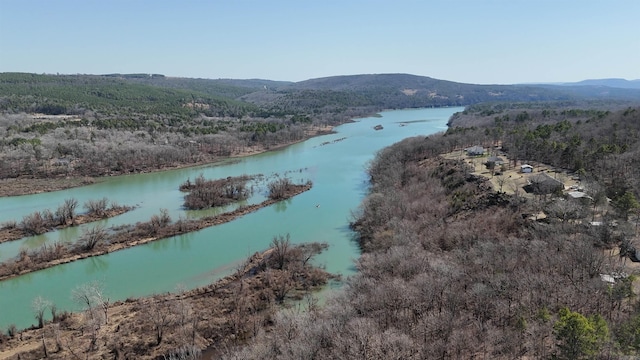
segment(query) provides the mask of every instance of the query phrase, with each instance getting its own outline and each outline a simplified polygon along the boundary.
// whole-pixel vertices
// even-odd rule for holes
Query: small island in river
[[[241,206],[232,211],[217,215],[187,220],[181,219],[173,223],[166,210],[161,210],[160,214],[152,216],[150,221],[122,227],[110,234],[103,228],[97,227],[87,230],[77,242],[69,246],[59,243],[49,245],[45,244],[40,248],[31,251],[23,250],[16,259],[0,263],[0,281],[10,278],[46,268],[90,257],[102,255],[165,238],[199,230],[204,228],[229,222],[237,218],[278,202],[295,196],[311,189],[313,183],[309,182],[300,185],[294,184],[284,178],[269,184],[270,190],[270,198],[258,204]]]

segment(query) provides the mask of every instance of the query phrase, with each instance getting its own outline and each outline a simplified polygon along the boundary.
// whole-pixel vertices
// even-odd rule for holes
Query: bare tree
[[[506,183],[508,179],[504,172],[501,172],[499,176],[498,174],[496,177],[496,181],[499,187],[499,192],[501,192],[503,191],[503,187]]]
[[[303,244],[300,246],[298,248],[301,254],[300,257],[301,264],[303,267],[306,266],[309,261],[316,255],[327,249],[329,247],[328,243],[324,242],[323,243],[317,242],[312,242],[314,243]]]
[[[73,220],[75,216],[75,211],[78,205],[77,199],[73,198],[68,198],[70,199],[65,199],[64,203],[56,210],[56,214],[61,224],[65,224],[69,221]]]
[[[157,233],[157,231],[171,223],[171,218],[169,214],[167,209],[162,208],[161,210],[160,208],[160,214],[153,215],[149,223],[150,229],[153,234]]]
[[[577,201],[568,200],[562,199],[558,199],[548,206],[545,210],[549,215],[558,219],[564,222],[583,218],[586,216],[586,212],[583,206]]]
[[[92,283],[82,284],[72,290],[72,299],[77,303],[82,306],[89,316],[89,320],[99,320],[97,323],[99,327],[100,322],[108,323],[108,315],[109,299],[105,296],[103,287],[97,282],[90,282]],[[103,317],[101,320],[96,312],[100,310]]]
[[[97,225],[91,228],[83,230],[83,233],[78,241],[78,246],[82,249],[86,251],[92,250],[97,244],[104,242],[107,237],[107,233],[102,225]]]
[[[197,332],[197,322],[198,318],[194,312],[193,308],[186,297],[184,297],[185,289],[182,287],[178,289],[179,295],[179,299],[175,301],[174,308],[176,318],[176,322],[179,327],[180,336],[180,340],[184,347],[191,346],[195,346],[195,339]]]
[[[94,214],[98,216],[104,216],[109,202],[107,198],[105,196],[104,198],[97,200],[89,200],[85,202],[84,207],[90,214]]]
[[[273,249],[272,258],[275,263],[275,269],[283,269],[285,264],[288,260],[288,256],[291,249],[290,235],[286,233],[285,237],[281,235],[274,237],[271,243],[271,248]]]
[[[41,296],[37,296],[32,303],[32,308],[35,317],[38,322],[38,327],[41,328],[44,326],[44,313],[53,305],[50,301],[45,299]]]
[[[174,321],[173,307],[166,303],[159,297],[151,297],[146,302],[144,313],[151,322],[154,330],[156,345],[160,345],[163,339],[166,330]]]
[[[276,200],[283,199],[293,184],[288,178],[280,178],[268,184],[269,198]]]
[[[269,282],[274,294],[275,299],[278,303],[282,303],[285,299],[288,293],[293,289],[294,285],[291,272],[288,270],[268,270],[265,276],[270,278]]]
[[[33,213],[24,216],[20,224],[20,228],[29,233],[34,235],[41,234],[46,232],[46,224],[45,220],[40,212],[37,211]]]

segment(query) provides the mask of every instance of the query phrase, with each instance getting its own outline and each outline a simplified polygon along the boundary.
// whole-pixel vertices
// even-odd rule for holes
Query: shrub
[[[268,188],[269,192],[268,197],[274,200],[284,199],[288,191],[293,187],[293,183],[287,178],[280,178],[268,184]]]
[[[84,207],[87,211],[88,213],[97,215],[98,216],[104,216],[109,202],[105,196],[104,198],[103,198],[99,200],[89,200],[85,202]]]

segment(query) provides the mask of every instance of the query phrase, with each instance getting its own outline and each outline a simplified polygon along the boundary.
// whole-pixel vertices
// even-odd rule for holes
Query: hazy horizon
[[[226,2],[221,3],[194,1],[84,1],[0,0],[0,72],[56,73],[69,74],[152,73],[175,77],[215,79],[263,79],[292,82],[331,76],[365,74],[404,73],[463,83],[485,84],[562,83],[594,79],[622,78],[631,80],[639,78],[636,14],[640,12],[640,2],[629,0],[606,2],[586,0],[579,3],[544,0],[533,2],[501,0],[420,1],[412,0],[400,2],[355,0],[348,2],[299,2],[290,0]]]
[[[433,78],[430,76],[404,73],[389,73],[367,74],[349,74],[322,76],[323,77],[305,79],[297,81],[283,80],[278,80],[263,78],[213,78],[197,77],[175,76],[168,74],[144,72],[120,73],[45,73],[23,72],[15,72],[18,73],[28,73],[41,75],[70,76],[76,75],[83,76],[98,76],[121,75],[146,74],[150,75],[161,75],[167,78],[199,79],[208,80],[222,80],[263,81],[286,82],[295,83],[310,80],[335,77],[346,76],[375,75],[390,75],[399,74],[421,76]],[[557,85],[570,84],[593,81],[597,81],[620,80],[628,82],[640,82],[640,79],[627,79],[618,77],[616,78],[584,79],[570,82],[531,82],[507,84],[497,84],[487,83],[487,85]],[[451,81],[453,80],[434,78],[437,80]],[[457,83],[475,84],[476,83],[462,82]],[[0,72],[1,73],[12,73],[10,72]]]

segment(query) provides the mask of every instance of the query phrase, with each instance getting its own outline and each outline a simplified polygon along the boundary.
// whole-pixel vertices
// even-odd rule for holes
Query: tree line
[[[257,150],[264,150],[283,144],[288,144],[302,140],[320,130],[320,126],[297,120],[277,119],[240,120],[236,119],[198,119],[188,126],[154,125],[141,130],[121,129],[99,129],[91,119],[87,122],[66,120],[55,126],[48,122],[37,121],[27,114],[9,115],[0,115],[0,178],[33,177],[37,178],[99,176],[151,171],[164,168],[209,162]],[[36,126],[43,131],[31,130]]]

